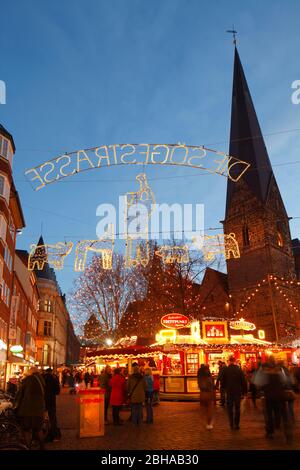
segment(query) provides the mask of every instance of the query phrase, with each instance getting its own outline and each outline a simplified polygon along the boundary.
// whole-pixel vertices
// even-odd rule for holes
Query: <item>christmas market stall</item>
[[[216,379],[220,361],[227,363],[230,356],[234,356],[237,362],[246,374],[260,362],[266,361],[269,355],[273,355],[275,359],[290,363],[293,349],[271,343],[265,340],[264,330],[258,330],[254,336],[256,326],[242,318],[234,321],[213,319],[209,319],[201,321],[192,319],[180,314],[168,314],[161,318],[162,329],[156,334],[156,342],[149,346],[128,345],[103,349],[87,349],[85,360],[86,367],[93,368],[98,375],[107,364],[113,367],[127,368],[130,375],[133,362],[135,362],[144,367],[151,367],[155,373],[160,373],[160,398],[168,400],[191,400],[200,398],[197,380],[197,372],[201,364],[208,364],[212,373]]]

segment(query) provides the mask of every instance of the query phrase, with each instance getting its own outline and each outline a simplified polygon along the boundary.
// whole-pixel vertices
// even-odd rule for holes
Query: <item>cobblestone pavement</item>
[[[62,435],[62,439],[58,442],[47,444],[47,450],[119,450],[225,450],[291,450],[300,449],[300,397],[295,401],[296,421],[293,444],[286,444],[282,431],[279,430],[272,441],[265,439],[264,422],[259,399],[257,410],[253,406],[250,399],[246,399],[241,419],[241,428],[238,432],[230,430],[228,424],[226,410],[218,405],[215,410],[214,429],[210,431],[206,430],[199,402],[162,402],[154,408],[154,423],[150,425],[143,423],[139,429],[127,421],[130,412],[125,410],[121,412],[121,418],[125,420],[122,426],[106,425],[105,436],[94,438],[77,438],[77,410],[74,396],[70,395],[64,390],[57,400],[58,420]]]

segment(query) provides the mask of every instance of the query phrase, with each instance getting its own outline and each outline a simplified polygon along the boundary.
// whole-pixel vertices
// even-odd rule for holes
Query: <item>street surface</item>
[[[63,389],[57,400],[57,408],[58,422],[62,435],[60,442],[47,443],[46,448],[50,450],[138,450],[272,450],[291,450],[300,449],[300,397],[298,397],[295,404],[296,424],[294,432],[294,439],[292,444],[286,444],[282,430],[278,430],[273,441],[265,438],[264,422],[259,399],[257,409],[253,408],[250,398],[245,400],[244,408],[241,418],[241,424],[239,432],[230,430],[227,419],[226,410],[217,404],[215,410],[214,429],[210,431],[206,430],[199,402],[162,402],[154,408],[154,424],[143,423],[139,428],[134,427],[132,423],[127,421],[129,414],[127,410],[121,412],[121,417],[124,421],[123,426],[106,425],[105,436],[94,438],[77,438],[77,415],[76,404],[74,395],[69,395],[67,389]]]

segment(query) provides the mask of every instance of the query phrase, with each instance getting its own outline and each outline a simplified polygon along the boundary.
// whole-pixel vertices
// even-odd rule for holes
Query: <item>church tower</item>
[[[229,154],[249,163],[250,167],[236,183],[228,179],[224,233],[228,234],[234,232],[240,248],[241,259],[227,259],[228,283],[233,309],[236,314],[256,323],[258,328],[266,331],[266,340],[277,340],[283,337],[296,334],[298,310],[298,290],[289,224],[289,219],[275,178],[242,66],[237,48],[235,46]]]

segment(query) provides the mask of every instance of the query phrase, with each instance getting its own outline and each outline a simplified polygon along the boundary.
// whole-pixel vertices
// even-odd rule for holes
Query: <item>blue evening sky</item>
[[[15,0],[1,5],[0,54],[0,79],[7,83],[7,105],[0,105],[0,122],[13,134],[17,149],[14,161],[14,176],[26,219],[26,228],[18,238],[18,247],[26,249],[40,237],[42,223],[45,242],[95,238],[96,208],[101,202],[116,203],[119,195],[137,188],[135,177],[142,167],[126,166],[89,171],[49,186],[35,193],[24,177],[24,171],[64,152],[106,144],[135,142],[203,144],[227,153],[230,118],[233,57],[232,39],[225,31],[232,28],[233,22],[238,31],[239,51],[263,132],[267,134],[300,128],[300,107],[291,103],[291,83],[300,77],[299,61],[300,39],[299,29],[300,1],[266,1],[135,0],[48,0]],[[169,167],[152,167],[145,169],[158,202],[205,203],[205,227],[219,227],[224,216],[226,179],[217,175],[200,175],[200,170]],[[299,130],[266,136],[266,144],[289,216],[300,217],[299,196],[300,134]],[[66,260],[64,271],[56,273],[62,290],[68,292],[75,276],[72,266],[75,257],[71,254]],[[300,219],[291,220],[292,237],[300,236]],[[298,162],[290,165],[277,165],[285,162]]]

